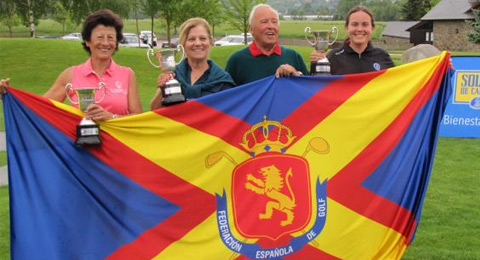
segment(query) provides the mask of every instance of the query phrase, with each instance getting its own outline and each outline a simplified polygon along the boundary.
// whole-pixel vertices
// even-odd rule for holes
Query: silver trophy
[[[147,57],[151,65],[162,70],[162,72],[168,71],[174,73],[176,67],[183,59],[185,54],[183,45],[179,44],[176,49],[167,48],[169,49],[162,49],[155,52],[153,48],[149,48],[147,52]],[[172,105],[186,101],[185,97],[182,93],[181,84],[175,79],[170,79],[166,84],[164,88],[162,88],[162,97],[163,95],[162,104],[164,106],[168,106]],[[175,59],[178,52],[181,54],[181,57],[177,63]],[[152,57],[156,57],[158,61],[158,65],[152,61]]]
[[[84,112],[90,104],[102,102],[105,97],[106,91],[105,86],[107,85],[103,82],[100,82],[98,88],[88,88],[74,89],[72,84],[70,83],[65,86],[66,95],[72,105],[73,104],[78,105],[79,109]],[[81,146],[85,145],[90,146],[102,144],[99,136],[100,132],[98,125],[90,119],[84,117],[76,129],[76,139],[75,144]],[[103,94],[100,100],[96,100],[95,95],[97,91],[103,91]],[[70,96],[71,93],[77,96],[77,101],[73,100]]]
[[[316,50],[320,50],[326,52],[329,48],[336,40],[338,36],[338,31],[337,27],[332,27],[331,30],[318,30],[312,31],[310,27],[305,27],[305,37],[311,46],[313,46]],[[325,57],[317,61],[311,63],[311,75],[330,75],[330,64],[327,58]],[[313,41],[310,41],[308,37],[311,33],[313,36]],[[333,34],[334,36],[333,40],[331,40]]]

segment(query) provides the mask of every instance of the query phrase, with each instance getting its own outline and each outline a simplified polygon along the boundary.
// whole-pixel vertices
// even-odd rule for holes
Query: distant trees
[[[407,0],[403,5],[401,11],[403,20],[408,21],[416,21],[421,19],[432,7],[430,0]]]
[[[354,7],[358,5],[362,5],[366,7],[371,11],[374,16],[375,20],[382,21],[392,21],[401,19],[400,11],[401,7],[400,1],[382,0],[371,0],[367,1],[357,0],[340,0],[337,7],[337,11],[335,15],[335,19],[341,20],[345,19],[349,11]]]
[[[225,15],[225,11],[222,5],[221,0],[183,0],[180,6],[176,21],[177,25],[180,25],[186,20],[193,17],[201,17],[207,20],[212,27],[213,34],[216,26],[226,19]]]
[[[54,3],[53,10],[55,14],[54,16],[54,20],[61,24],[62,24],[62,35],[66,34],[65,33],[65,29],[67,21],[71,22],[71,14],[73,6],[73,0],[59,0]]]
[[[14,0],[14,5],[15,3],[17,13],[21,19],[22,23],[27,26],[30,30],[30,37],[33,38],[35,37],[35,27],[38,23],[38,19],[49,11],[52,4],[52,0]]]
[[[169,5],[172,0],[141,0],[140,3],[140,7],[144,14],[145,14],[150,18],[151,22],[151,28],[152,34],[154,31],[154,20],[157,16],[157,15],[160,11],[160,6],[163,5],[164,11],[165,9],[168,14],[170,12]],[[152,35],[150,44],[153,45],[153,35]],[[167,29],[169,25],[171,20],[171,19],[167,21]]]
[[[401,4],[397,1],[398,2],[393,2],[390,0],[377,0],[375,1],[370,1],[368,7],[372,12],[374,14],[375,20],[382,21],[392,21],[401,20],[401,14],[400,12],[401,8]]]
[[[337,6],[336,14],[334,19],[339,20],[345,20],[346,17],[350,9],[351,9],[356,6],[361,4],[363,2],[360,0],[340,0]],[[369,7],[364,2],[363,5]]]
[[[265,3],[265,0],[222,0],[222,3],[225,9],[225,16],[227,17],[227,21],[234,27],[244,33],[244,42],[247,43],[247,34],[249,30],[249,24],[248,20],[252,7],[260,3]]]
[[[14,4],[14,0],[6,0],[1,2],[0,3],[0,23],[4,24],[9,30],[9,34],[11,38],[12,36],[12,27],[17,26],[20,24],[20,19],[18,15],[16,13],[16,5]]]
[[[63,35],[69,27],[76,26],[82,23],[86,16],[97,9],[108,8],[125,18],[130,15],[136,17],[148,17],[151,21],[151,30],[159,19],[166,26],[167,37],[170,41],[171,35],[186,19],[196,16],[205,18],[212,26],[213,31],[219,23],[225,21],[241,32],[247,33],[249,28],[248,20],[251,9],[255,4],[268,2],[265,0],[81,0],[0,0],[0,22],[8,27],[11,35],[12,28],[21,22],[30,28],[30,36],[35,37],[35,26],[39,23],[39,18],[46,17],[52,18],[62,25]],[[324,15],[336,13],[334,19],[343,20],[351,8],[361,4],[368,7],[373,13],[376,20],[382,21],[401,20],[417,20],[427,12],[431,6],[430,1],[436,2],[440,0],[351,0],[307,1],[300,2],[295,0],[269,0],[283,14],[288,14],[300,18],[304,15]]]
[[[86,16],[95,11],[100,9],[107,8],[113,11],[123,17],[127,17],[133,0],[85,0],[81,1],[75,0],[50,0],[53,1],[72,1],[73,3],[72,9],[71,11],[72,17],[75,23],[80,24],[84,20]]]
[[[62,33],[65,34],[68,27],[77,26],[82,23],[89,14],[99,9],[106,8],[110,9],[125,19],[130,15],[136,19],[138,24],[138,16],[147,17],[151,19],[151,30],[153,31],[155,20],[160,19],[164,22],[168,40],[170,40],[172,31],[176,32],[176,29],[186,20],[192,17],[204,17],[211,25],[213,30],[223,21],[227,21],[242,32],[248,32],[248,18],[251,8],[258,3],[264,2],[267,0],[81,0],[0,0],[0,23],[5,24],[9,29],[11,34],[12,28],[21,22],[30,28],[30,36],[35,38],[35,27],[38,23],[40,18],[48,17],[53,19],[62,25]]]
[[[475,18],[474,21],[471,21],[470,24],[473,28],[473,32],[467,34],[468,40],[473,43],[480,43],[480,11],[475,9],[472,10],[472,11]]]
[[[30,29],[30,37],[34,38],[36,34],[35,26],[39,24],[39,19],[47,15],[53,16],[55,20],[62,24],[63,29],[68,20],[78,25],[89,13],[102,8],[108,8],[123,16],[127,16],[131,2],[136,0],[86,0],[82,1],[72,0],[2,0],[0,3],[2,22],[11,28],[10,26],[15,26],[19,16],[21,22]]]

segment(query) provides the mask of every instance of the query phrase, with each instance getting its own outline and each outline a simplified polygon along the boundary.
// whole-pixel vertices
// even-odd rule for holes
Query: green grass
[[[440,138],[437,149],[431,178],[424,205],[419,227],[413,245],[406,251],[405,260],[415,260],[419,259],[426,260],[448,260],[452,259],[461,260],[480,259],[480,160],[480,139]]]
[[[6,151],[0,151],[0,167],[3,166],[7,165],[6,155]]]
[[[8,187],[0,187],[0,259],[10,259],[10,242],[9,229],[10,225],[9,210],[9,204]]]
[[[480,205],[480,140],[474,139],[440,138],[431,179],[425,201],[421,220],[414,243],[407,251],[404,259],[410,260],[425,259],[451,259],[460,260],[480,259]],[[12,86],[38,94],[43,94],[50,86],[61,71],[70,66],[84,62],[87,58],[87,54],[81,47],[79,42],[58,40],[22,39],[0,39],[0,78],[10,77],[12,81]],[[113,56],[117,63],[132,67],[136,74],[143,108],[147,111],[149,101],[155,91],[155,83],[158,71],[149,65],[146,59],[144,49],[134,49],[122,48]],[[9,259],[9,243],[8,190],[5,186],[0,191],[0,259]],[[229,55],[243,46],[229,46],[227,47],[213,47],[211,57],[223,68]],[[311,47],[293,47],[303,55],[303,59],[307,62]],[[3,111],[0,112],[0,130],[3,130]],[[4,163],[5,153],[0,153],[0,164]],[[463,55],[469,53],[454,53],[458,55]]]

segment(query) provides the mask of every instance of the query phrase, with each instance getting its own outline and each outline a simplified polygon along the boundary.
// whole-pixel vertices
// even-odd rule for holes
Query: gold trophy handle
[[[312,34],[312,32],[310,27],[306,27],[304,31],[305,33],[305,37],[307,41],[311,46],[315,46],[316,44],[316,43],[309,40],[308,35],[311,34]],[[314,39],[315,41],[315,38]]]
[[[102,90],[103,92],[102,98],[98,101],[95,100],[95,104],[96,102],[97,104],[102,102],[104,99],[106,95],[106,83],[102,82],[99,82],[99,86],[97,90],[100,90],[98,91]]]
[[[156,65],[151,59],[150,57],[152,56],[156,56],[154,51],[153,48],[149,47],[147,51],[147,58],[151,65],[156,68],[159,69],[161,68],[161,65]],[[161,60],[160,63],[161,64]]]
[[[338,28],[336,27],[332,27],[331,29],[331,33],[334,34],[335,34],[335,38],[330,42],[329,40],[328,45],[331,45],[337,40],[338,36]]]
[[[68,99],[71,104],[77,105],[80,103],[77,101],[73,101],[70,97],[69,93],[71,92],[76,93],[73,89],[73,85],[70,83],[69,83],[65,85],[66,95]],[[77,98],[78,100],[78,97]]]

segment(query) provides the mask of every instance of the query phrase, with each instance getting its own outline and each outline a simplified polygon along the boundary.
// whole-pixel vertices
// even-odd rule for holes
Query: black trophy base
[[[174,105],[180,103],[182,103],[186,101],[186,98],[181,93],[179,94],[174,94],[166,96],[162,99],[162,106],[169,106]]]
[[[328,61],[320,60],[316,62],[311,62],[310,70],[310,74],[314,76],[322,76],[331,75],[330,72],[330,64]]]
[[[76,131],[77,133],[77,137],[75,143],[76,145],[81,146],[97,146],[101,144],[101,140],[99,134],[99,127],[95,124],[91,124],[85,125],[79,124],[81,125],[77,125]]]
[[[168,81],[165,86],[162,90],[163,99],[162,100],[162,106],[169,106],[184,102],[187,101],[185,97],[182,93],[181,85],[180,84],[176,79],[171,79],[173,80]]]

